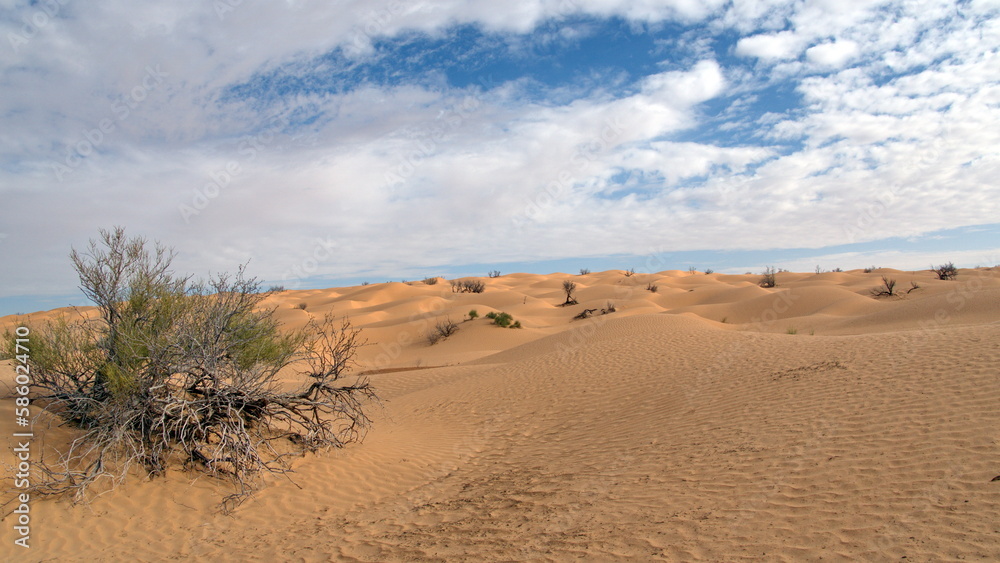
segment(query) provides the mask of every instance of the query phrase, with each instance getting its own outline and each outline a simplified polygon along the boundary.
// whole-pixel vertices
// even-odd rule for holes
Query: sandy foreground
[[[33,500],[31,550],[14,546],[13,517],[2,520],[1,559],[19,561],[165,560],[300,561],[590,560],[765,561],[1000,561],[1000,479],[1000,404],[1000,269],[961,269],[956,281],[939,281],[931,272],[780,273],[776,289],[758,288],[757,277],[671,271],[625,277],[620,270],[589,274],[509,275],[487,280],[484,294],[452,294],[449,283],[384,283],[358,287],[284,292],[268,299],[288,327],[329,311],[350,316],[373,345],[363,349],[361,360],[385,404],[370,411],[376,422],[363,444],[296,460],[291,480],[277,476],[231,516],[215,509],[227,485],[178,470],[155,480],[138,479],[85,505]],[[11,489],[13,401],[0,400],[0,461],[5,492]],[[461,320],[471,308],[480,314],[448,339],[431,347],[425,336],[438,319]],[[897,298],[874,299],[867,293],[885,275],[921,288]],[[525,326],[522,330],[500,329],[481,316],[504,310]],[[579,305],[561,308],[563,280],[576,281]],[[618,311],[586,320],[572,320],[584,308],[605,308],[610,300]],[[13,370],[5,361],[1,379],[11,382]]]

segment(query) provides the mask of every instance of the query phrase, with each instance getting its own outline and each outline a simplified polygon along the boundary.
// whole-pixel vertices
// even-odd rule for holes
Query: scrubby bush
[[[491,270],[488,274],[489,279],[490,278],[497,278],[501,276],[501,272],[498,270]]]
[[[307,308],[307,303],[303,302],[300,302],[297,306],[298,309],[302,310],[306,310]]]
[[[377,398],[365,379],[344,385],[340,380],[348,375],[363,339],[345,318],[338,327],[330,314],[321,321],[312,320],[302,331],[281,331],[271,309],[262,309],[258,281],[245,278],[242,266],[235,276],[223,274],[204,283],[173,275],[169,267],[175,254],[157,243],[151,252],[142,238],[127,238],[122,228],[101,232],[100,242],[92,241],[86,253],[70,253],[85,295],[96,305],[96,319],[71,321],[65,319],[29,327],[31,351],[29,366],[33,379],[34,404],[79,432],[57,460],[42,456],[33,462],[40,474],[31,491],[40,494],[70,494],[84,500],[95,486],[117,486],[135,465],[150,475],[161,475],[172,464],[230,479],[237,490],[222,503],[228,509],[251,495],[264,472],[287,472],[289,453],[311,451],[361,440],[370,422],[363,410],[364,400]],[[292,365],[300,367],[298,388],[283,387],[277,373]]]
[[[578,303],[573,297],[573,292],[576,290],[577,286],[573,281],[565,280],[562,285],[563,290],[566,295],[566,300],[560,305],[565,306],[574,305]]]
[[[776,272],[774,266],[767,266],[765,270],[760,279],[759,285],[764,288],[771,288],[776,287]]]
[[[485,283],[480,280],[455,280],[451,282],[452,291],[458,293],[483,293],[485,289]]]
[[[587,275],[591,273],[591,270],[586,268],[582,268],[579,270],[579,274],[582,275]]]
[[[439,282],[437,277],[428,277],[430,278],[425,278],[422,282],[427,285],[435,285]]]
[[[634,267],[624,271],[624,276],[627,277],[632,277],[635,273],[635,269]]]
[[[879,269],[879,267],[874,265],[864,268],[864,273],[871,273]]]
[[[709,268],[705,270],[704,274],[706,275],[713,274],[714,272],[714,270],[710,268]]]
[[[513,318],[509,313],[503,312],[491,312],[484,315],[489,319],[493,320],[493,324],[503,328],[521,328],[521,325],[519,321],[515,322]]]
[[[870,292],[873,297],[891,297],[896,295],[895,290],[896,280],[887,278],[884,274],[882,277],[882,285],[871,289]]]
[[[658,285],[654,284],[653,282],[649,282],[647,285],[646,289],[651,292],[653,293],[657,293],[658,291]]]
[[[937,276],[941,280],[951,280],[957,278],[958,271],[951,261],[947,264],[936,267],[936,268],[932,266],[931,269]]]
[[[473,320],[479,317],[477,310],[473,309],[471,310],[470,310],[468,314],[468,318],[469,320]]]
[[[268,288],[267,292],[270,293],[279,293],[285,291],[285,290],[284,286],[280,285],[273,285]]]
[[[459,329],[458,325],[449,318],[438,322],[437,322],[433,330],[428,335],[428,342],[432,345],[455,334]]]

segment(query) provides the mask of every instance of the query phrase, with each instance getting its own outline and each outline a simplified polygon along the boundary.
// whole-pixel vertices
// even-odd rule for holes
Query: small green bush
[[[496,312],[491,312],[486,315],[486,317],[492,319],[494,324],[503,328],[508,328],[514,323],[514,319],[509,313],[503,312],[498,313]],[[520,328],[519,322],[517,327]]]
[[[469,320],[472,320],[478,318],[478,314],[477,310],[473,309],[474,310],[470,310],[468,314]]]

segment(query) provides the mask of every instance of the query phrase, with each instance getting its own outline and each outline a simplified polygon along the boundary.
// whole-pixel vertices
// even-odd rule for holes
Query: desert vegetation
[[[474,279],[467,280],[455,280],[451,282],[452,291],[456,293],[483,293],[485,290],[485,283],[480,280]]]
[[[436,322],[435,327],[430,332],[427,337],[429,344],[433,345],[455,334],[459,330],[459,326],[449,318]]]
[[[937,276],[941,280],[952,280],[956,278],[959,272],[952,262],[947,262],[949,263],[936,267],[932,266],[931,269]]]
[[[760,279],[758,283],[760,287],[767,288],[771,288],[776,287],[776,269],[772,266],[767,266]]]
[[[515,321],[513,316],[505,312],[490,312],[485,315],[485,317],[491,319],[494,325],[504,328],[515,328],[517,329],[522,328],[520,321]]]
[[[589,309],[585,309],[580,313],[573,318],[575,319],[584,319],[599,315],[604,315],[616,312],[616,305],[612,302],[608,301],[605,307],[601,309],[593,308]]]
[[[43,457],[34,462],[44,477],[33,482],[33,492],[42,495],[69,495],[75,500],[86,499],[91,492],[115,487],[135,468],[155,477],[173,465],[231,480],[236,491],[224,499],[222,507],[228,510],[252,494],[264,472],[287,473],[289,456],[362,440],[370,421],[363,409],[367,401],[378,398],[364,378],[342,383],[354,365],[356,353],[365,342],[346,318],[339,321],[332,316],[310,321],[302,331],[281,331],[272,310],[260,306],[269,293],[259,291],[258,280],[246,278],[242,266],[235,275],[221,274],[205,282],[176,276],[170,271],[174,253],[157,242],[151,250],[144,239],[127,237],[121,227],[110,231],[102,230],[86,251],[70,253],[83,293],[96,305],[96,318],[63,319],[30,327],[33,347],[29,365],[33,378],[34,404],[42,409],[38,424],[57,421],[79,432],[57,458]],[[295,386],[281,385],[276,374],[287,367],[298,368]]]
[[[573,297],[573,293],[574,293],[577,287],[576,283],[568,280],[563,281],[562,287],[566,297],[565,301],[560,306],[568,306],[577,304],[577,300]]]

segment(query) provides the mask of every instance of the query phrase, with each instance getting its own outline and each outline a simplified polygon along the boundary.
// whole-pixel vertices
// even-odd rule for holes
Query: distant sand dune
[[[671,271],[626,277],[619,271],[541,276],[518,274],[488,280],[483,294],[452,294],[448,281],[287,292],[269,298],[284,323],[300,327],[310,315],[349,314],[372,342],[361,358],[385,404],[371,412],[377,424],[361,445],[295,461],[294,482],[276,477],[232,518],[214,512],[225,485],[177,471],[147,482],[138,478],[83,507],[41,500],[33,503],[34,549],[14,552],[10,519],[3,521],[3,555],[18,561],[166,560],[173,559],[343,561],[558,560],[638,560],[715,561],[1000,560],[1000,468],[1000,271],[962,269],[956,281],[937,281],[930,272],[781,273],[773,290],[756,286],[757,277]],[[481,318],[461,323],[459,333],[431,347],[425,334],[437,319],[459,320],[476,308]],[[905,291],[914,280],[922,287],[904,297],[874,299],[867,294],[883,273],[896,278]],[[495,328],[482,315],[493,310],[510,312],[525,329]],[[564,279],[576,281],[579,306],[560,307]],[[610,300],[619,310],[611,315],[572,320],[584,308],[602,307]],[[0,435],[10,436],[13,404],[0,401]],[[52,431],[49,442],[64,440],[66,431]]]

